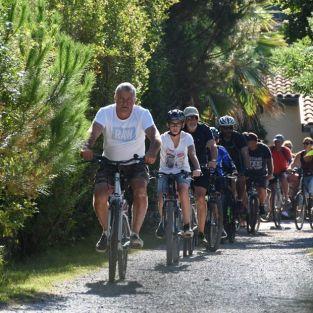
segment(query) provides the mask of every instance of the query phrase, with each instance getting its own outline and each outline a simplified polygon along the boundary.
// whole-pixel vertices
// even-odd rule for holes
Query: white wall
[[[283,113],[278,116],[267,113],[262,114],[260,118],[262,124],[267,132],[267,136],[266,139],[268,144],[272,143],[272,140],[277,133],[283,134],[286,140],[291,140],[293,144],[294,148],[294,153],[303,149],[302,142],[303,138],[309,135],[309,133],[303,133],[300,121],[300,114],[298,106],[285,106]]]

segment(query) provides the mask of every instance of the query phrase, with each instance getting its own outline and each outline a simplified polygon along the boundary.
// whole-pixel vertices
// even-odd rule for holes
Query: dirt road
[[[193,257],[182,259],[179,265],[169,267],[165,266],[165,251],[161,248],[157,250],[145,250],[130,256],[127,281],[111,285],[107,281],[107,269],[103,269],[70,282],[58,286],[56,293],[49,299],[36,303],[11,308],[4,312],[103,312],[107,313],[126,312],[168,313],[175,312],[219,312],[226,313],[231,312],[268,313],[272,312],[293,313],[313,313],[313,257],[307,254],[307,249],[313,246],[313,233],[306,224],[303,231],[296,231],[293,223],[284,223],[284,230],[272,230],[273,223],[262,224],[259,236],[247,236],[243,230],[235,243],[223,245],[221,250],[216,253],[209,254],[199,250]]]

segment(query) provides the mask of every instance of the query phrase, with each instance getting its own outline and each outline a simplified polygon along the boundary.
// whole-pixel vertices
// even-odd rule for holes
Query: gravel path
[[[208,254],[198,250],[192,258],[182,259],[178,266],[165,267],[165,250],[147,250],[130,256],[128,276],[127,281],[114,284],[107,284],[107,269],[81,277],[77,280],[60,285],[58,289],[58,294],[52,295],[50,299],[35,303],[12,308],[4,312],[103,312],[108,313],[123,312],[127,313],[138,312],[160,313],[183,312],[234,312],[257,313],[282,312],[313,313],[313,258],[308,256],[306,248],[313,247],[313,233],[306,224],[303,231],[296,231],[293,223],[285,223],[283,231],[274,230],[271,224],[262,224],[260,234],[254,237],[245,235],[243,231],[234,245],[223,245],[222,249],[214,254]]]

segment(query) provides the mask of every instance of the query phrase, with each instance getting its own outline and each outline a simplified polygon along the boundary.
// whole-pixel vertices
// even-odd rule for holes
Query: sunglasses
[[[169,123],[169,126],[172,127],[182,127],[182,123]]]
[[[233,126],[221,126],[221,129],[225,129],[226,130],[227,129],[232,130],[233,128]]]
[[[313,142],[304,142],[303,145],[312,145],[313,143]]]
[[[190,120],[188,121],[194,120],[198,120],[198,117],[196,116],[189,116],[185,118],[187,119],[185,120]]]

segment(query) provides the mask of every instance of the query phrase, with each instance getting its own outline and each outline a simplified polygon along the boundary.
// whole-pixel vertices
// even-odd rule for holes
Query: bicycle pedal
[[[121,245],[123,249],[126,249],[130,247],[130,242],[128,239],[128,241],[124,243]]]

